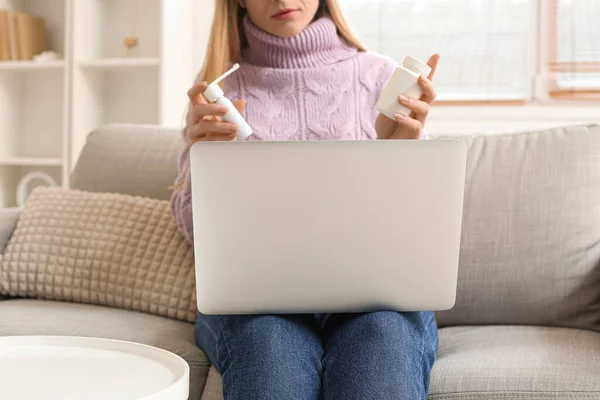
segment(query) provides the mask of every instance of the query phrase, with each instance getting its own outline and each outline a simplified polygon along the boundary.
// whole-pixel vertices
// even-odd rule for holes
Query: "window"
[[[552,83],[551,95],[561,97],[578,97],[578,95],[600,94],[600,0],[552,0],[551,17],[551,36],[556,39],[551,43],[549,69],[551,73]]]
[[[600,89],[600,0],[339,0],[350,24],[369,50],[385,54],[400,62],[408,54],[426,61],[432,53],[440,53],[442,58],[435,78],[439,101],[466,103],[478,102],[523,103],[550,96],[575,98]],[[546,59],[550,62],[539,62]]]

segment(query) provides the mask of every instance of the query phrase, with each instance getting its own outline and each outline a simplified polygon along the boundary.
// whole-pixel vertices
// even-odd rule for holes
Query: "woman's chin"
[[[269,32],[274,35],[283,38],[287,38],[295,36],[299,34],[309,24],[299,20],[289,20],[287,21],[277,21],[270,27]]]

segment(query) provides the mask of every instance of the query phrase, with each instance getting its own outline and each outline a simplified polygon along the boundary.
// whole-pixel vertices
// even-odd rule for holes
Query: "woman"
[[[419,139],[435,92],[429,76],[418,80],[424,94],[421,99],[399,98],[399,102],[413,111],[409,117],[398,115],[394,121],[376,112],[374,105],[396,66],[390,59],[366,52],[350,31],[335,0],[216,0],[216,9],[207,57],[198,82],[188,93],[191,103],[183,135],[188,145],[182,154],[180,164],[180,185],[172,195],[172,208],[179,227],[189,241],[193,241],[188,149],[195,141],[230,141],[236,139],[236,126],[221,120],[226,110],[215,104],[207,104],[202,95],[206,85],[230,67],[232,62],[240,62],[241,69],[225,81],[225,92],[235,103],[255,132],[250,140]],[[433,312],[396,313],[392,312],[376,312],[367,314],[224,316],[197,315],[196,341],[223,377],[223,391],[226,399],[278,399],[426,399],[429,388],[429,377],[437,349],[437,327]],[[428,62],[434,72],[439,58],[435,55]]]

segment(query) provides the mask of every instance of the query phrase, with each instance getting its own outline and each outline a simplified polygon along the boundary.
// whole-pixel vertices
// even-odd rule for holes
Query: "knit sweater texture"
[[[274,36],[258,28],[247,18],[242,22],[248,42],[239,70],[225,80],[225,95],[232,100],[243,99],[247,101],[243,116],[255,132],[248,140],[370,140],[376,138],[375,123],[378,113],[374,106],[382,90],[396,68],[396,63],[389,58],[375,53],[359,51],[347,43],[339,36],[335,25],[329,17],[320,17],[296,36],[285,38]],[[189,242],[193,243],[191,188],[189,151],[185,148],[181,155],[179,163],[180,179],[184,182],[181,188],[174,190],[171,200],[171,207],[178,226]],[[185,128],[182,135],[187,140]]]

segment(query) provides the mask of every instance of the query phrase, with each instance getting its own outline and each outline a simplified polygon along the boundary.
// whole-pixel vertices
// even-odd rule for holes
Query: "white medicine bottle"
[[[395,119],[394,115],[399,114],[407,116],[412,112],[398,102],[398,96],[403,95],[412,98],[420,99],[422,91],[418,83],[418,78],[422,75],[426,77],[431,73],[431,68],[425,63],[411,56],[406,56],[401,65],[397,67],[382,93],[376,105],[377,110],[391,119]]]

